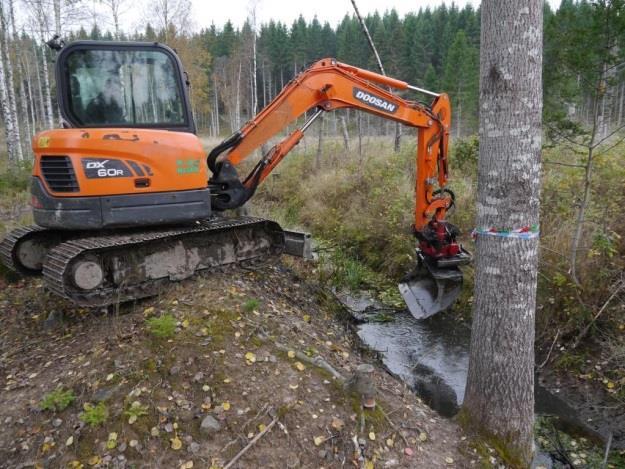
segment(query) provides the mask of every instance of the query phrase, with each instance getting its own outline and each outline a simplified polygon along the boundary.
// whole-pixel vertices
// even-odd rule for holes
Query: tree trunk
[[[478,177],[477,228],[474,306],[469,369],[463,412],[468,426],[497,444],[510,464],[528,468],[532,457],[534,413],[534,324],[537,272],[538,234],[536,230],[522,235],[512,231],[538,226],[541,136],[542,88],[542,0],[483,0],[481,9],[480,90],[480,147]],[[486,233],[493,227],[500,233]]]
[[[323,114],[318,121],[318,143],[317,148],[315,165],[317,172],[321,167],[322,148],[323,132]]]
[[[344,147],[346,151],[349,151],[349,136],[345,116],[340,116],[343,137]]]
[[[13,78],[13,66],[9,52],[9,33],[5,13],[0,3],[0,39],[2,43],[0,53],[0,62],[3,62],[0,73],[1,77],[3,81],[2,86],[4,90],[0,95],[3,105],[2,113],[7,129],[7,149],[9,153],[9,160],[15,161],[21,161],[24,157],[22,150],[22,141],[20,137],[20,132],[15,95],[15,88]]]
[[[52,103],[51,98],[50,83],[49,79],[47,59],[46,55],[45,44],[42,48],[42,63],[43,85],[43,92],[45,99],[44,101],[45,117],[48,128],[51,129],[54,127],[54,123]],[[43,31],[41,36],[43,40]]]

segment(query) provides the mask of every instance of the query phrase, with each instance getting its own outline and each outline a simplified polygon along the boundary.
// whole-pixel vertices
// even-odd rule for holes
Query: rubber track
[[[13,255],[13,251],[18,243],[36,234],[46,230],[46,229],[37,225],[32,225],[30,226],[18,227],[7,234],[0,244],[0,261],[8,268],[22,275],[39,275],[41,272],[35,272],[16,264]]]
[[[84,254],[102,254],[102,251],[124,249],[130,249],[143,246],[150,242],[172,240],[191,234],[206,233],[231,230],[242,227],[248,227],[258,224],[275,223],[268,220],[249,217],[203,221],[193,226],[178,227],[170,229],[146,230],[120,234],[115,234],[76,239],[64,242],[49,251],[43,270],[44,281],[46,285],[53,293],[70,300],[82,306],[92,307],[109,305],[155,295],[163,285],[170,283],[168,278],[146,281],[139,284],[122,287],[109,287],[87,292],[80,292],[67,283],[66,279],[68,271],[73,261]],[[280,254],[283,249],[283,245],[274,248],[270,254]]]

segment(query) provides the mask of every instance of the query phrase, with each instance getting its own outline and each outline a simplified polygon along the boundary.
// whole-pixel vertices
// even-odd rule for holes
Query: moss
[[[497,454],[509,467],[522,469],[528,466],[522,463],[524,459],[523,455],[516,447],[514,438],[507,439],[493,434],[487,431],[475,422],[475,421],[470,415],[466,408],[461,408],[460,412],[456,415],[456,420],[467,433],[472,435],[471,446],[482,456],[486,458],[491,456],[488,451],[488,447],[493,448]]]

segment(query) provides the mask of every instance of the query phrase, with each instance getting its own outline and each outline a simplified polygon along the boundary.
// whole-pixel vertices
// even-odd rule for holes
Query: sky
[[[328,21],[332,26],[336,26],[346,14],[351,15],[354,11],[350,0],[192,0],[193,7],[192,16],[195,29],[207,27],[213,23],[220,28],[229,19],[236,26],[241,26],[250,13],[250,5],[256,3],[257,24],[267,23],[271,20],[280,21],[289,25],[301,14],[309,21],[316,15],[320,22]],[[357,0],[357,6],[363,16],[376,11],[383,12],[394,8],[400,16],[412,11],[417,11],[421,8],[429,7],[435,7],[444,3],[450,5],[452,0]],[[460,7],[470,3],[475,8],[480,4],[480,0],[456,0],[455,4]],[[560,0],[547,0],[554,7],[559,6]],[[133,22],[134,26],[139,26],[137,22]]]

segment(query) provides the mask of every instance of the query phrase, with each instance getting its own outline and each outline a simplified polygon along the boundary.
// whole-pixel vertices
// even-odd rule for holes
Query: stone
[[[181,368],[181,367],[177,365],[175,365],[171,367],[169,371],[169,374],[173,376],[177,375],[180,372]]]
[[[195,454],[196,453],[200,450],[200,446],[199,443],[195,442],[191,442],[188,447],[188,451],[191,453]]]
[[[217,432],[221,430],[221,425],[217,419],[210,415],[208,415],[201,421],[200,429],[203,433],[208,434],[212,434]]]

